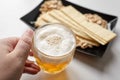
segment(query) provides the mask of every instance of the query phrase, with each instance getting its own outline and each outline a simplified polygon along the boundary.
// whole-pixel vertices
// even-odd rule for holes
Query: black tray
[[[116,16],[110,15],[103,13],[92,10],[81,6],[77,5],[65,0],[62,0],[63,4],[63,5],[68,6],[66,5],[71,5],[79,11],[83,13],[83,14],[86,13],[98,14],[100,16],[108,22],[108,27],[110,30],[114,30],[113,29],[115,26],[118,19]],[[34,30],[35,28],[34,23],[39,15],[40,14],[39,9],[41,5],[42,4],[43,4],[45,0],[43,1],[33,10],[27,14],[25,16],[21,17],[21,20],[25,22],[27,24]],[[87,54],[96,56],[101,57],[102,57],[106,50],[108,46],[108,44],[104,46],[101,45],[100,47],[96,47],[84,49],[82,49],[79,47],[77,47],[77,49],[79,52]]]

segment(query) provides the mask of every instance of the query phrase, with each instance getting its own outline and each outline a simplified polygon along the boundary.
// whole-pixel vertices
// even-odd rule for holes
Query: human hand
[[[0,80],[19,80],[23,72],[28,73],[34,74],[38,72],[40,70],[38,66],[34,64],[34,63],[27,60],[28,54],[31,53],[30,51],[32,43],[33,31],[31,30],[27,30],[22,36],[21,38],[11,37],[13,38],[0,39]]]

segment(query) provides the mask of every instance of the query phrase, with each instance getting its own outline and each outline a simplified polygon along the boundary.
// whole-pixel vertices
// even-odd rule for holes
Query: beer
[[[61,24],[48,24],[46,25],[45,25],[37,29],[35,32],[33,40],[33,49],[35,53],[34,56],[38,65],[39,65],[41,69],[48,73],[56,73],[60,72],[65,69],[68,64],[69,64],[73,57],[76,45],[76,42],[75,37],[71,30],[70,30],[63,25]]]

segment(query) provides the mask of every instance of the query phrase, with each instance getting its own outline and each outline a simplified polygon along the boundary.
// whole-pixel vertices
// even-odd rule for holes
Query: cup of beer
[[[33,44],[32,48],[34,52],[34,56],[36,60],[36,62],[43,71],[49,73],[55,74],[60,72],[64,70],[71,61],[73,58],[76,46],[76,41],[74,33],[68,28],[65,25],[57,23],[52,23],[54,24],[48,24],[41,26],[35,30],[35,33],[33,39]]]

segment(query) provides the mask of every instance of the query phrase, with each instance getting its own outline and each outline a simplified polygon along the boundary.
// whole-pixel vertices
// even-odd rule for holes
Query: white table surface
[[[115,31],[117,34],[117,38],[111,43],[111,47],[109,47],[109,48],[102,58],[96,58],[85,55],[77,52],[74,58],[66,70],[59,74],[55,75],[49,75],[42,72],[42,71],[35,75],[23,74],[21,78],[21,80],[120,80],[120,47],[119,49],[120,43],[119,44],[120,38],[120,29],[119,24],[120,26],[120,22],[119,20],[116,26]],[[40,0],[0,0],[0,38],[4,38],[14,36],[21,36],[22,34],[29,26],[22,22],[19,18],[33,9],[42,1]],[[118,16],[120,19],[120,8],[119,10],[120,5],[120,1],[118,0],[68,0],[70,1],[86,7],[99,11],[110,14]]]

